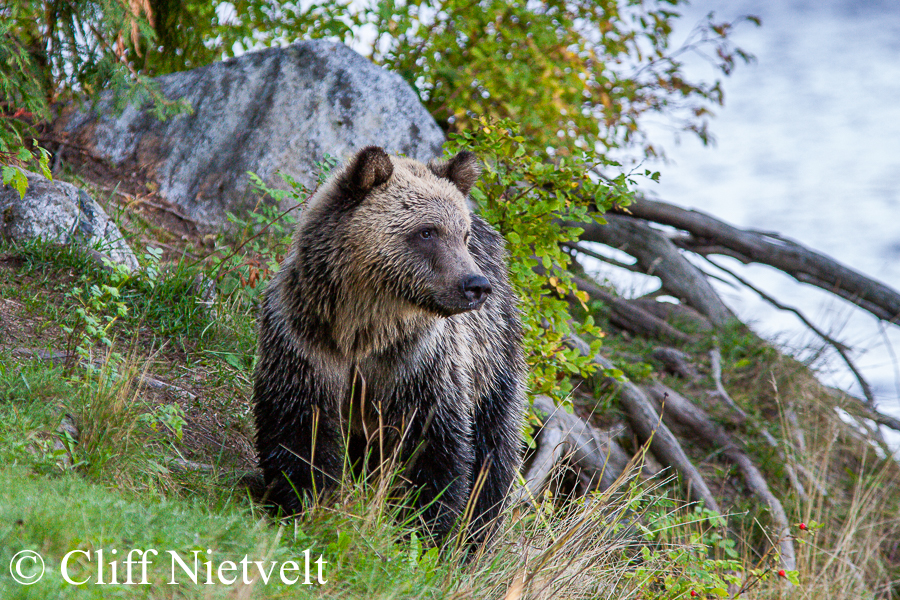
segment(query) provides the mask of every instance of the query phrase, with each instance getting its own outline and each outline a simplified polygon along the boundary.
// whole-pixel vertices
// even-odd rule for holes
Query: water
[[[663,175],[659,184],[645,183],[641,186],[650,196],[706,212],[738,226],[779,232],[900,290],[900,2],[833,0],[763,2],[699,0],[682,11],[686,14],[675,40],[686,38],[691,26],[712,10],[720,20],[753,13],[764,21],[759,29],[747,23],[735,32],[734,41],[757,56],[757,64],[741,66],[724,83],[726,103],[711,124],[718,143],[713,149],[684,134],[679,145],[665,129],[651,125],[654,139],[665,146],[672,164],[657,166]],[[880,327],[876,319],[848,303],[761,265],[746,267],[731,259],[721,262],[773,296],[800,309],[821,328],[854,347],[853,358],[873,388],[882,411],[900,416],[900,376],[895,355],[900,355],[900,327]],[[751,292],[738,293],[725,285],[717,285],[729,305],[759,333],[806,357],[802,347],[822,344],[795,316],[774,309]],[[825,382],[860,395],[858,383],[833,351],[816,363]],[[712,77],[712,72],[702,60],[691,60],[687,70],[694,77]],[[649,282],[626,281],[636,294],[654,289]],[[622,276],[611,274],[613,280],[623,281]]]

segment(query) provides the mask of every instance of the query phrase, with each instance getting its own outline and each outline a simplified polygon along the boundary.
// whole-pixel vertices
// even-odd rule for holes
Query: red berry
[[[781,577],[786,577],[786,573],[785,570],[782,569],[778,571],[778,575]]]
[[[691,597],[696,597],[699,595],[696,592],[692,590],[690,593]]]
[[[806,530],[808,529],[806,524],[801,522],[798,527],[799,527],[800,530]]]

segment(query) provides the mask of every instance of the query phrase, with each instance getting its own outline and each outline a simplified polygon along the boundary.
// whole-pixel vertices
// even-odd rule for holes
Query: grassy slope
[[[72,289],[113,282],[111,274],[81,253],[44,244],[0,247],[0,597],[256,597],[401,598],[426,597],[516,597],[516,582],[526,578],[525,597],[688,597],[693,588],[709,595],[729,572],[743,571],[754,585],[744,597],[888,597],[898,573],[898,469],[835,415],[843,400],[820,387],[806,367],[780,354],[741,328],[719,335],[725,361],[725,382],[736,401],[753,416],[751,425],[739,433],[794,520],[823,525],[798,546],[800,588],[786,589],[768,569],[775,563],[765,552],[765,514],[746,498],[741,482],[710,448],[689,445],[688,451],[711,482],[728,500],[729,526],[666,499],[680,495],[679,486],[653,479],[638,487],[625,480],[612,496],[558,510],[550,508],[516,517],[497,549],[462,566],[422,547],[410,528],[395,521],[387,493],[376,484],[349,482],[339,505],[318,509],[299,522],[277,522],[254,506],[233,475],[252,467],[252,426],[248,400],[255,342],[253,305],[258,289],[245,285],[255,276],[265,277],[267,263],[255,254],[239,255],[240,266],[223,278],[213,313],[198,303],[197,275],[213,273],[209,262],[170,262],[152,286],[139,277],[118,286],[128,313],[109,328],[109,338],[125,362],[88,377],[84,368],[27,358],[22,349],[73,350],[80,338],[61,329],[83,323]],[[237,584],[233,586],[166,585],[168,559],[162,558],[151,573],[155,586],[70,586],[62,581],[58,565],[67,551],[151,548],[181,552],[211,549],[216,560],[302,560],[306,548],[327,560],[326,585]],[[187,243],[191,252],[208,253],[213,241],[199,234],[175,236],[152,214],[121,216],[137,247],[156,239],[166,245],[169,258]],[[809,497],[802,501],[785,481],[782,459],[761,440],[762,426],[778,439],[797,437],[783,417],[787,404],[798,414],[807,451],[799,453],[794,442],[781,449],[814,476],[805,481]],[[632,378],[655,376],[647,342],[610,334],[605,345]],[[25,548],[40,551],[49,566],[43,580],[30,588],[13,583],[6,566],[13,554]],[[615,401],[580,397],[575,404],[585,415],[600,408],[597,421],[616,422]],[[178,388],[160,391],[136,389],[129,382],[144,374]],[[80,428],[78,443],[62,439],[56,428],[68,413]],[[212,465],[214,472],[178,468],[176,458]],[[701,365],[712,340],[708,338],[688,350]],[[96,559],[75,572],[96,577]],[[697,391],[670,377],[665,382],[690,394]],[[103,345],[88,348],[102,365]],[[109,300],[96,314],[115,314]],[[709,558],[736,559],[738,563],[710,562]],[[766,582],[749,574],[757,566]]]

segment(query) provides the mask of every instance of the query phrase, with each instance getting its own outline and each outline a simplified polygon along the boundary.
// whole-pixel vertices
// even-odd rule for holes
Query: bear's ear
[[[368,146],[358,151],[349,161],[341,176],[339,183],[340,187],[347,196],[348,204],[352,205],[362,200],[370,190],[388,181],[393,172],[393,165],[388,155],[383,148],[375,146]]]
[[[428,164],[431,171],[438,177],[449,179],[466,197],[481,175],[480,163],[476,155],[468,151],[462,151],[448,161],[434,160]]]

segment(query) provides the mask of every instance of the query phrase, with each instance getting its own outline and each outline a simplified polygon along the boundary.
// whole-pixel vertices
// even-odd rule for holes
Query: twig
[[[812,484],[823,497],[826,497],[830,495],[826,487],[823,485],[818,476],[802,464],[796,462],[794,466],[795,466],[798,472],[804,476],[808,482]]]
[[[702,257],[716,267],[729,274],[742,284],[756,293],[762,298],[777,308],[794,314],[809,328],[837,351],[857,379],[870,406],[874,407],[875,403],[874,395],[869,385],[846,352],[847,346],[831,337],[817,327],[797,309],[783,304],[732,271],[720,265],[707,256]]]
[[[891,358],[891,360],[894,370],[895,388],[898,398],[900,398],[900,363],[898,363],[898,359],[893,346],[888,335],[883,321],[878,321],[879,330],[884,340],[886,347]]]
[[[44,135],[37,138],[40,143],[51,142],[77,150],[86,155],[96,159],[93,155],[90,149],[80,145],[69,142],[53,136]],[[102,160],[101,158],[96,160]]]
[[[566,242],[560,245],[595,259],[629,271],[643,274],[644,272],[641,268],[634,264],[630,264],[622,262],[610,257],[608,257],[588,249],[576,243]]]
[[[139,204],[146,205],[152,208],[169,213],[178,218],[184,221],[195,225],[199,227],[200,225],[197,221],[183,214],[179,211],[169,207],[153,202],[148,199],[119,192],[119,195],[127,198],[130,197],[134,199],[125,206],[129,208],[135,204]]]
[[[784,407],[784,413],[788,423],[790,425],[796,441],[798,449],[802,454],[806,454],[806,446],[805,437],[799,424],[799,420],[794,410],[789,406]]]
[[[722,359],[720,350],[716,347],[710,351],[711,367],[712,375],[718,396],[739,416],[741,424],[748,419],[748,415],[735,402],[730,396],[724,387],[722,380],[722,369],[721,365]]]
[[[304,204],[298,204],[285,210],[270,221],[255,234],[240,244],[235,250],[220,261],[217,270],[219,270],[226,262],[237,254],[247,244],[262,235],[271,225],[280,220],[289,213],[300,208]],[[215,280],[217,281],[226,273],[220,273],[216,275]],[[309,194],[308,198],[311,198],[315,193],[318,188],[318,186]]]

